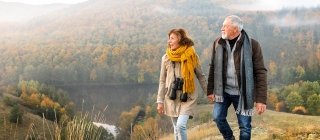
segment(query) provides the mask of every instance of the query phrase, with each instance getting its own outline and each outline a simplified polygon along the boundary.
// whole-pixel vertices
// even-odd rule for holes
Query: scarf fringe
[[[242,110],[237,109],[236,111],[236,115],[237,114],[245,116],[253,116],[254,112],[254,109]]]
[[[223,102],[224,99],[223,96],[221,96],[215,95],[215,102]]]

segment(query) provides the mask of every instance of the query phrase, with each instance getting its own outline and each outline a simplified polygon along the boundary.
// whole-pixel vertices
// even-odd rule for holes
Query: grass
[[[308,139],[320,139],[320,116],[310,116],[293,114],[273,111],[268,110],[262,115],[254,115],[252,125],[252,139],[267,140],[275,140]],[[198,123],[190,121],[188,125],[188,140],[212,140],[210,139],[219,140],[223,140],[223,139],[214,122],[212,121],[196,125]],[[229,110],[228,117],[229,123],[232,128],[237,139],[239,139],[239,131],[236,116],[232,107],[231,106]],[[206,111],[211,113],[213,105],[202,105],[197,107],[197,113]],[[160,138],[160,140],[169,140],[173,139],[173,135],[171,133]]]
[[[99,128],[95,126],[91,120],[99,122],[105,122],[105,116],[100,111],[96,114],[89,116],[89,113],[77,115],[72,120],[58,123],[47,120],[37,115],[32,114],[24,110],[23,119],[22,124],[11,123],[9,120],[10,111],[12,107],[8,107],[2,102],[3,96],[0,96],[0,139],[4,139],[17,140],[23,139],[48,140],[46,139],[54,140],[58,140],[65,139],[69,140],[78,139],[83,139],[98,140],[105,133],[103,128]]]
[[[20,124],[10,123],[9,118],[10,111],[12,107],[9,107],[5,105],[3,101],[2,101],[4,96],[0,96],[0,139],[14,139],[12,140],[21,139],[25,139],[28,134],[34,133],[36,138],[40,139],[44,139],[49,138],[49,134],[52,129],[43,129],[43,119],[37,115],[32,114],[27,112],[28,111],[24,111],[22,124]],[[53,123],[49,121],[47,125],[53,125]]]
[[[66,139],[98,139],[102,132],[102,131],[94,126],[90,120],[94,119],[96,121],[102,120],[104,123],[104,116],[100,117],[99,113],[89,116],[88,114],[80,115],[80,117],[76,117],[67,123],[65,129],[61,125],[54,122],[48,121],[36,115],[24,111],[23,119],[23,123],[18,125],[14,123],[9,123],[9,110],[12,108],[5,106],[3,102],[0,102],[0,139],[14,139],[12,140],[21,139],[53,139],[57,140],[66,137]],[[253,117],[252,128],[252,139],[267,140],[272,140],[311,139],[320,139],[320,116],[309,116],[278,112],[268,110],[262,115],[256,115]],[[210,140],[212,139],[219,140],[223,139],[215,124],[208,115],[212,112],[213,104],[208,105],[199,105],[196,109],[195,118],[188,123],[188,140]],[[230,125],[234,131],[234,134],[238,140],[239,131],[236,116],[233,108],[230,108],[228,118]],[[160,138],[162,140],[172,140],[173,138],[172,132]],[[206,118],[204,119],[198,119],[200,118]]]
[[[25,139],[28,134],[32,134],[33,133],[35,138],[41,139],[45,139],[49,138],[50,131],[53,131],[53,129],[48,129],[47,126],[43,127],[43,120],[41,117],[25,112],[23,116],[23,123],[21,124],[10,123],[9,118],[9,111],[8,113],[6,108],[4,111],[1,107],[0,116],[0,139],[14,139],[12,140],[19,139]],[[49,121],[47,122],[46,122],[49,126],[54,124],[53,123]]]

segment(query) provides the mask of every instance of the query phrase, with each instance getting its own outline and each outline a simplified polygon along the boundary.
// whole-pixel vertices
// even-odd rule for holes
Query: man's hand
[[[158,103],[157,108],[158,113],[160,114],[164,114],[164,104],[162,103]]]
[[[258,114],[260,115],[266,111],[266,105],[262,103],[256,103],[256,109]]]
[[[215,95],[213,94],[209,95],[207,97],[210,102],[214,102],[215,100]]]

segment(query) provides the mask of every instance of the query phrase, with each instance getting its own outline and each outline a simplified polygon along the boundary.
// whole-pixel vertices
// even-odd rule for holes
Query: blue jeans
[[[232,103],[235,110],[237,109],[240,96],[238,95],[229,95],[228,93],[224,93],[223,98],[224,96],[224,101],[222,102],[215,102],[214,106],[213,115],[213,120],[215,121],[220,132],[226,140],[231,139],[232,139],[233,135],[233,132],[230,127],[226,119],[228,111],[228,109]],[[251,116],[245,116],[237,114],[238,123],[240,131],[240,140],[250,140],[251,136]]]
[[[171,117],[172,125],[173,123],[174,132],[174,136],[175,140],[187,140],[187,122],[189,118],[189,115],[180,115],[177,117]]]

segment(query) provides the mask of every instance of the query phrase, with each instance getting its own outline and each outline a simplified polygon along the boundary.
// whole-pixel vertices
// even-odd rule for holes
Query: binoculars
[[[177,90],[182,90],[183,86],[183,79],[179,78],[175,78],[175,79],[172,86],[172,90],[170,94],[169,93],[169,97],[171,100],[175,100],[177,95]],[[188,98],[187,93],[182,93],[180,96],[180,101],[185,102],[186,102]]]

